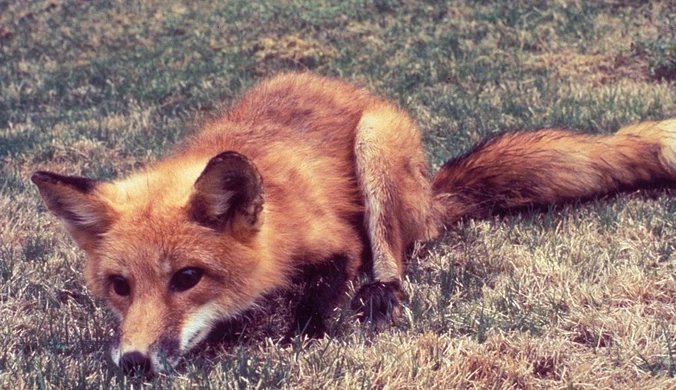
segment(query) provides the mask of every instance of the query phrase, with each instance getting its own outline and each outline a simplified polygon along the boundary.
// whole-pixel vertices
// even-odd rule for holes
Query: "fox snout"
[[[143,376],[151,376],[161,372],[165,372],[176,366],[179,360],[177,355],[173,355],[171,352],[158,350],[144,353],[134,350],[122,353],[119,348],[113,347],[111,350],[111,357],[114,363],[127,374]]]
[[[122,355],[119,362],[119,366],[121,367],[124,372],[134,375],[135,374],[146,375],[152,372],[152,361],[148,357],[144,355],[139,352],[129,352]]]
[[[127,373],[134,374],[150,375],[165,372],[177,366],[181,357],[203,341],[211,331],[223,318],[218,302],[212,302],[192,311],[169,315],[168,308],[153,312],[160,304],[151,305],[138,303],[128,310],[111,344],[110,355],[113,362]]]
[[[128,374],[144,376],[151,376],[163,372],[167,372],[172,368],[176,367],[180,359],[181,353],[178,340],[170,336],[164,336],[158,340],[147,345],[130,342],[129,338],[122,335],[116,337],[111,341],[110,352],[110,356],[114,364]]]

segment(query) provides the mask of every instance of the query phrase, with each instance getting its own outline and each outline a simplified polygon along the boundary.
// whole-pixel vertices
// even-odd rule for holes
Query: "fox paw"
[[[362,286],[356,294],[351,303],[351,309],[356,313],[358,318],[362,323],[368,321],[377,326],[395,323],[400,311],[400,299],[403,294],[398,281],[382,282],[377,281]]]

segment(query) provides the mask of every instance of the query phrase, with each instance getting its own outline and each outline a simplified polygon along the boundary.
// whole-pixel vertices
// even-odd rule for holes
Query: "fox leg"
[[[343,255],[335,255],[329,260],[319,264],[309,265],[304,271],[306,282],[302,296],[297,305],[293,325],[287,334],[287,340],[296,335],[306,335],[311,338],[320,338],[324,336],[327,330],[326,321],[330,316],[333,310],[339,303],[345,292],[347,283],[350,278],[349,261],[348,257]]]
[[[358,180],[364,196],[365,212],[365,226],[370,242],[372,254],[372,281],[360,289],[353,301],[352,308],[358,312],[361,319],[373,319],[376,323],[388,319],[396,312],[399,301],[402,297],[401,280],[405,251],[416,240],[434,238],[437,234],[437,224],[431,213],[431,191],[426,163],[421,144],[419,131],[408,116],[391,105],[377,102],[365,111],[357,127],[355,149],[355,156]]]

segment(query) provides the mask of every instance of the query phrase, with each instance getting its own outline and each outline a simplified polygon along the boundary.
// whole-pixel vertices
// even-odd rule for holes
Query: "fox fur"
[[[364,270],[372,279],[358,290],[351,304],[360,319],[386,322],[396,313],[402,295],[400,287],[406,250],[416,241],[433,240],[442,228],[464,217],[483,216],[492,211],[557,203],[675,179],[676,171],[676,120],[640,123],[606,136],[584,134],[561,129],[502,133],[483,141],[468,152],[448,162],[431,178],[418,129],[408,115],[396,106],[348,83],[310,74],[284,74],[265,81],[245,94],[230,111],[176,148],[170,156],[127,177],[110,182],[40,171],[31,176],[49,210],[58,217],[87,258],[83,276],[91,292],[105,301],[121,319],[120,336],[112,346],[112,360],[124,368],[160,372],[176,364],[181,356],[199,344],[219,321],[237,316],[267,293],[286,288],[302,270],[310,270],[289,333],[321,337],[326,330],[325,321],[345,294],[346,284]]]

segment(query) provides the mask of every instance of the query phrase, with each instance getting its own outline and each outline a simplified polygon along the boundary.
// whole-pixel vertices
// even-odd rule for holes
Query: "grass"
[[[111,315],[82,287],[82,255],[45,209],[27,177],[37,168],[112,179],[162,155],[206,117],[214,116],[256,81],[284,70],[309,70],[354,81],[398,102],[418,119],[433,168],[487,135],[505,129],[558,126],[606,134],[635,121],[676,117],[675,61],[676,7],[668,1],[478,1],[321,0],[197,2],[146,0],[87,2],[68,0],[0,1],[0,319],[0,388],[533,388],[675,388],[676,310],[676,207],[673,190],[643,191],[540,212],[465,221],[451,228],[441,240],[415,248],[407,271],[405,312],[400,325],[377,333],[354,322],[344,308],[337,311],[332,338],[308,346],[276,347],[290,305],[284,297],[273,297],[265,310],[250,313],[243,329],[189,357],[185,370],[144,383],[124,376],[107,360],[106,345],[115,325]]]

